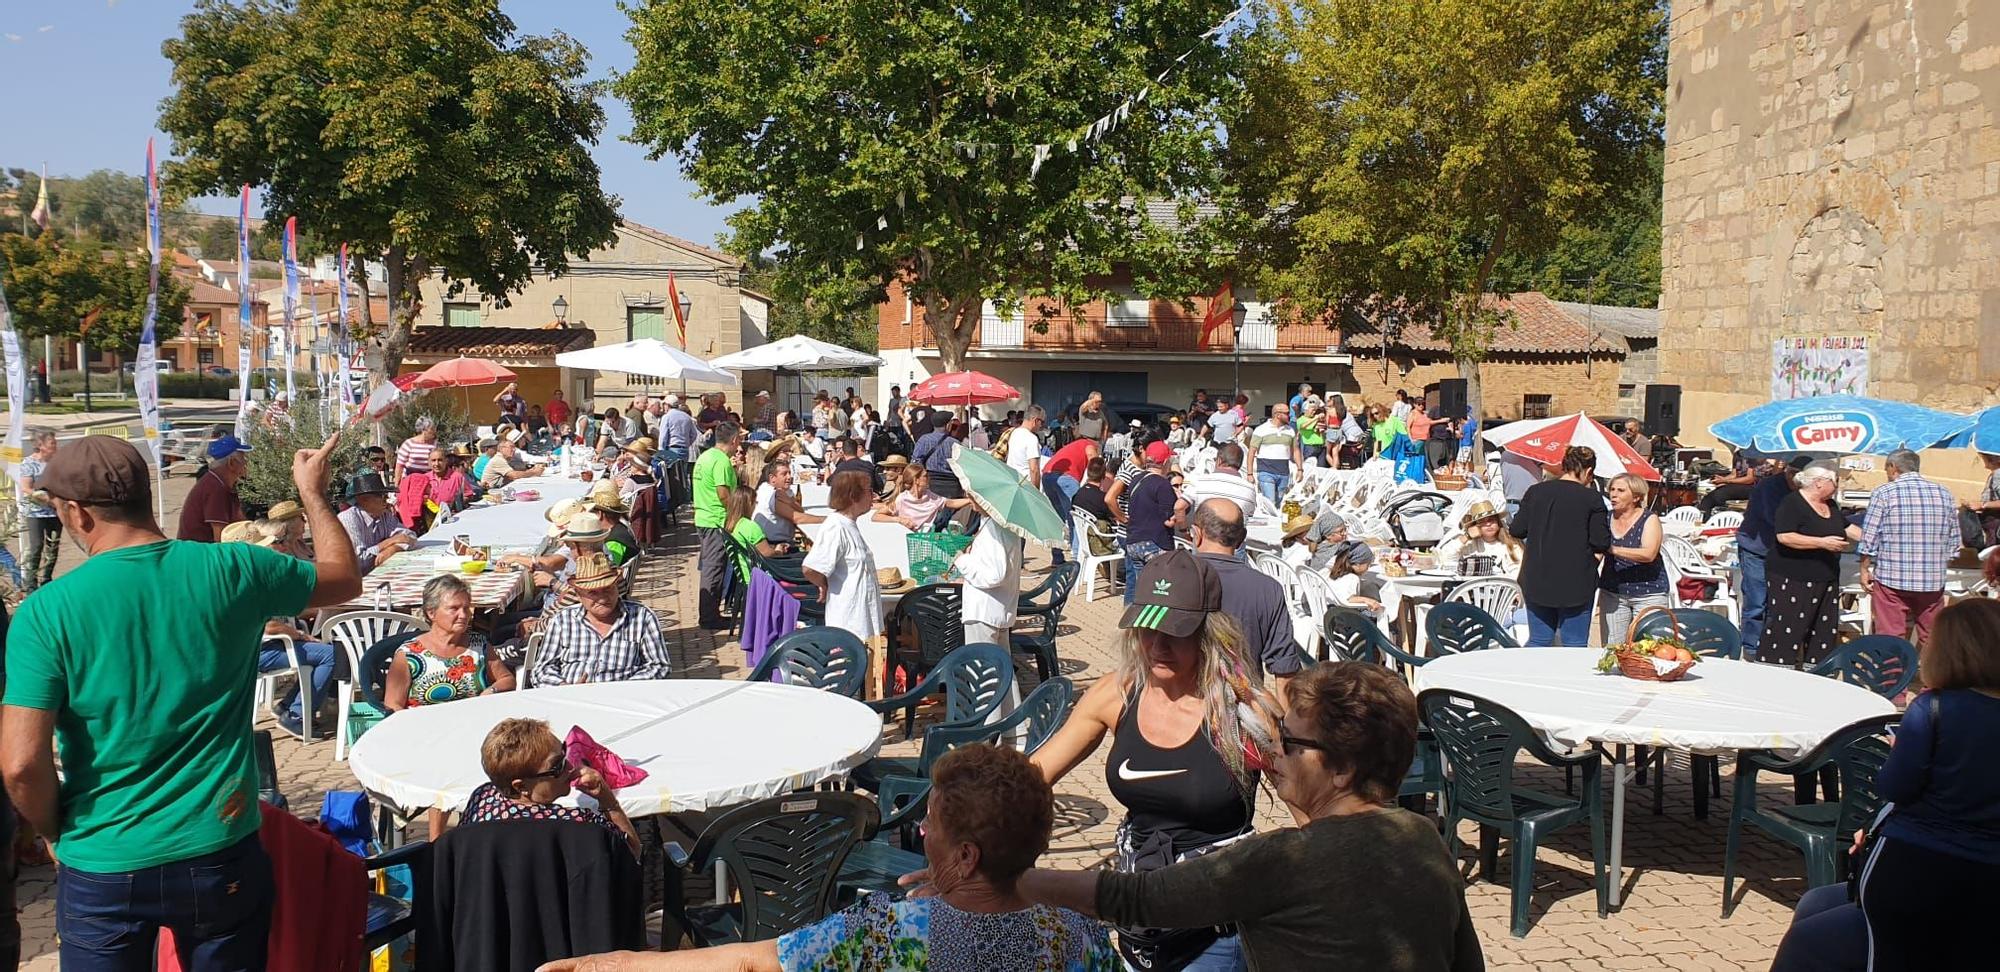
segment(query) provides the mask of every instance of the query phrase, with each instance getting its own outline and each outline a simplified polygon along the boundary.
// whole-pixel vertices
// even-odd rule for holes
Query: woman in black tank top
[[[1137,579],[1135,598],[1120,625],[1126,629],[1119,668],[1093,683],[1059,731],[1032,756],[1052,784],[1093,754],[1108,733],[1113,738],[1105,769],[1110,792],[1127,810],[1118,833],[1118,870],[1146,872],[1191,857],[1251,832],[1261,754],[1275,752],[1279,714],[1274,698],[1257,682],[1258,667],[1245,662],[1245,638],[1235,622],[1220,612],[1221,583],[1214,571],[1190,552],[1174,551],[1149,561]],[[1165,930],[1119,928],[1119,946],[1129,966],[1155,972],[1226,972],[1245,968],[1234,928]]]

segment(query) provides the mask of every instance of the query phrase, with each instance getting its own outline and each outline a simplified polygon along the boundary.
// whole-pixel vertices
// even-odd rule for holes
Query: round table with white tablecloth
[[[878,569],[895,567],[906,576],[910,573],[907,540],[911,531],[900,523],[875,519],[872,512],[863,516],[857,523],[861,533],[870,550]],[[800,524],[799,529],[809,538],[816,541],[824,527],[824,523]],[[820,516],[831,516],[831,511],[825,507],[810,508],[806,511]]]
[[[880,716],[859,702],[837,694],[799,686],[735,680],[669,679],[559,686],[494,694],[397,712],[365,733],[350,752],[349,766],[362,787],[376,800],[410,814],[430,808],[459,809],[486,778],[478,755],[485,735],[502,719],[520,717],[546,720],[559,739],[578,725],[624,761],[648,772],[648,779],[619,791],[620,803],[631,816],[710,810],[785,793],[841,776],[876,753],[881,733]]]
[[[1476,651],[1436,658],[1414,672],[1417,691],[1439,688],[1478,696],[1506,706],[1562,747],[1600,746],[1612,760],[1613,800],[1609,872],[1613,905],[1619,897],[1625,786],[1633,774],[1626,761],[1627,746],[1667,747],[1708,754],[1760,748],[1795,754],[1811,749],[1837,730],[1860,719],[1895,713],[1893,704],[1863,688],[1781,666],[1719,659],[1702,660],[1681,682],[1650,682],[1595,671],[1602,650],[1586,648],[1519,648]]]
[[[591,484],[578,479],[550,476],[522,478],[507,485],[517,491],[527,489],[539,493],[537,499],[477,504],[457,514],[449,521],[436,524],[418,540],[417,547],[447,546],[455,535],[468,535],[475,545],[512,549],[537,548],[547,539],[550,525],[545,515],[548,508],[564,499],[581,498],[587,494]]]

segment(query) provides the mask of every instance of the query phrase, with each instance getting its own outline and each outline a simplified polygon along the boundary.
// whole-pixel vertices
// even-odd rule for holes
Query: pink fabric
[[[437,503],[441,509],[450,508],[468,489],[468,481],[463,469],[453,469],[448,476],[432,475],[425,497]]]
[[[614,753],[594,740],[585,729],[578,726],[571,729],[564,742],[568,762],[573,766],[587,766],[595,770],[615,789],[636,785],[648,778],[647,772],[641,768],[629,765]]]
[[[420,521],[424,511],[423,503],[435,479],[429,472],[406,474],[398,484],[397,499],[397,509],[399,517],[405,527],[415,529]]]

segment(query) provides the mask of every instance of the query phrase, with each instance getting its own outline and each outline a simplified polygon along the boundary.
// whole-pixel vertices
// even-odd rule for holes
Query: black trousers
[[[1698,501],[1697,508],[1705,516],[1727,503],[1748,500],[1752,487],[1747,484],[1726,484],[1715,488]]]
[[[1968,969],[1993,967],[1991,917],[2000,907],[2000,866],[1945,853],[1888,836],[1879,836],[1864,864],[1858,899],[1868,924],[1873,972],[1894,972],[1905,969]]]

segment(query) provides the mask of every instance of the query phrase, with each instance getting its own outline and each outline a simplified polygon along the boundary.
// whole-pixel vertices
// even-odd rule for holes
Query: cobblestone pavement
[[[1650,789],[1631,791],[1624,852],[1625,896],[1623,907],[1600,920],[1590,889],[1589,831],[1582,824],[1559,832],[1545,843],[1536,862],[1531,928],[1526,938],[1512,938],[1508,930],[1511,851],[1503,842],[1496,884],[1476,880],[1468,886],[1468,903],[1483,944],[1487,966],[1491,970],[1766,969],[1803,887],[1803,862],[1797,853],[1756,833],[1745,834],[1739,852],[1738,904],[1730,918],[1721,918],[1721,863],[1729,802],[1714,800],[1708,820],[1694,820],[1685,766],[1668,769],[1664,814],[1651,814]],[[740,678],[745,673],[737,644],[695,627],[694,548],[690,532],[676,532],[641,568],[635,595],[658,613],[672,643],[677,675],[697,678]],[[1049,857],[1061,867],[1097,867],[1110,853],[1118,812],[1105,783],[1103,757],[1106,746],[1058,785],[1057,829]],[[1115,595],[1084,604],[1078,587],[1058,643],[1063,672],[1082,689],[1112,666],[1121,604]],[[294,809],[315,813],[326,790],[357,788],[344,764],[333,762],[331,742],[302,746],[280,732],[276,748],[282,786]],[[19,882],[25,969],[56,970],[52,868],[24,868]],[[1266,789],[1259,800],[1259,829],[1282,827],[1290,820]],[[1462,826],[1460,864],[1475,878],[1477,829]],[[1560,791],[1562,774],[1534,767],[1524,775],[1535,784]],[[914,753],[915,745],[899,740],[900,730],[885,730],[885,753]],[[1032,585],[1046,565],[1045,555],[1032,550],[1024,583]],[[168,503],[171,518],[190,481],[170,480]],[[1765,802],[1791,799],[1788,782],[1764,787]],[[77,554],[67,549],[63,565],[73,565]]]

